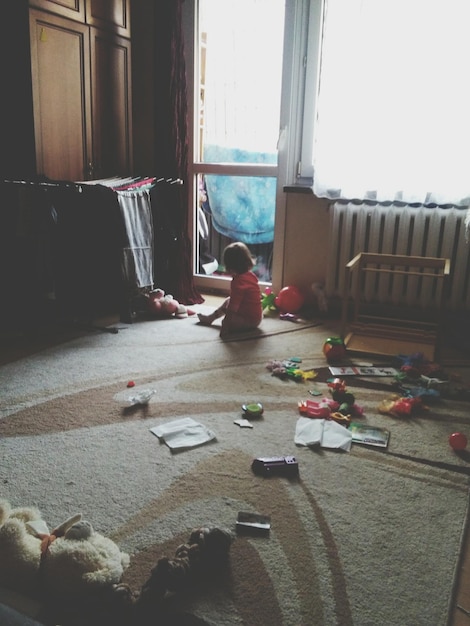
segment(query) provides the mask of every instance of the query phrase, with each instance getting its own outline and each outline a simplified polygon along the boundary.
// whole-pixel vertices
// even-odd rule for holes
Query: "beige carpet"
[[[325,382],[296,382],[273,377],[265,366],[271,359],[302,358],[301,368],[324,372],[323,340],[333,332],[326,324],[300,323],[266,319],[257,335],[222,343],[215,328],[205,328],[192,318],[120,325],[118,334],[92,333],[1,367],[0,474],[2,495],[16,505],[37,505],[52,526],[78,511],[131,555],[131,564],[123,579],[137,592],[160,557],[173,555],[177,545],[187,540],[191,529],[205,524],[234,531],[237,511],[246,510],[271,515],[272,528],[268,537],[237,536],[232,543],[228,570],[222,575],[167,600],[169,613],[184,611],[213,626],[437,625],[446,624],[467,511],[470,464],[467,454],[457,455],[448,447],[447,436],[455,430],[469,430],[470,402],[443,399],[429,411],[408,419],[396,419],[377,413],[378,403],[387,395],[386,388],[350,387],[365,412],[363,422],[389,427],[391,436],[388,452],[353,445],[350,453],[295,446],[294,439],[298,401],[310,398],[309,389],[328,394]],[[214,432],[217,439],[202,446],[174,453],[149,430],[179,417],[191,417]],[[255,457],[294,454],[299,462],[300,480],[254,476],[250,464]],[[248,429],[234,424],[246,402],[262,402],[265,414]],[[130,407],[129,396],[144,390],[156,390],[147,406]],[[137,384],[131,391],[126,386],[130,379]]]

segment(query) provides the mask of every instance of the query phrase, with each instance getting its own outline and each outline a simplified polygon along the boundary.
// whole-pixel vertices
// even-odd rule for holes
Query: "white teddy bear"
[[[90,523],[82,520],[79,514],[68,519],[50,533],[39,510],[34,507],[12,508],[8,501],[0,499],[0,585],[21,593],[33,593],[76,596],[91,590],[97,590],[118,583],[130,561],[129,555],[121,551],[113,541],[94,531]]]

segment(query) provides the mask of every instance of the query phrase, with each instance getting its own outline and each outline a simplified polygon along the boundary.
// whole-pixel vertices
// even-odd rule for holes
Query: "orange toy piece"
[[[378,411],[383,414],[388,414],[397,417],[408,417],[420,410],[427,410],[427,407],[422,402],[421,397],[402,397],[396,394],[395,394],[381,401],[378,407]]]

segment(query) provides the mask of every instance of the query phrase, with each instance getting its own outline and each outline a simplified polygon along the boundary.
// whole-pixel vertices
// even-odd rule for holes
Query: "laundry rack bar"
[[[117,181],[122,179],[116,177],[106,179],[85,181],[73,181],[46,179],[6,179],[2,181],[5,184],[9,184],[31,186],[38,186],[48,188],[57,188],[76,189],[81,192],[84,184],[103,184],[113,180]],[[172,185],[183,185],[184,181],[180,178],[152,177],[134,177],[128,187],[129,189],[140,184],[141,180],[151,181],[152,186],[165,184]],[[105,186],[113,186],[109,184]]]
[[[28,323],[21,311],[27,309],[23,292],[34,290],[37,316],[50,320],[52,316],[93,327],[92,321],[105,313],[119,310],[121,320],[134,319],[130,315],[135,305],[132,299],[140,301],[142,292],[153,288],[154,274],[154,239],[153,222],[155,207],[149,210],[149,202],[160,202],[151,195],[154,189],[179,187],[185,184],[180,177],[154,176],[116,177],[99,181],[79,181],[51,179],[41,175],[27,177],[16,176],[0,179],[0,185],[4,199],[0,213],[0,227],[3,231],[2,258],[9,261],[0,272],[0,289],[15,306],[5,319],[18,323]],[[125,220],[123,206],[130,206]],[[15,313],[17,302],[21,315]],[[116,191],[112,186],[121,186]]]

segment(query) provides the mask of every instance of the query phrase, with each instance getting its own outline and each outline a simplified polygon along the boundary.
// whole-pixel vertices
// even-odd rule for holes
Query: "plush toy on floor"
[[[220,571],[227,563],[232,538],[229,532],[216,528],[200,528],[192,531],[188,542],[179,546],[176,550],[174,558],[162,557],[153,569],[150,577],[142,589],[140,600],[144,602],[150,598],[157,600],[161,599],[168,592],[177,592],[189,586],[202,576],[206,577]]]
[[[81,519],[81,514],[71,517],[50,532],[38,509],[34,507],[13,508],[7,500],[1,499],[0,504],[0,585],[21,593],[61,598],[68,597],[78,597],[89,592],[103,590],[119,582],[130,561],[129,555],[121,551],[113,541],[94,531],[90,523]]]
[[[216,528],[201,527],[192,531],[187,543],[182,544],[176,549],[174,557],[161,557],[151,572],[149,579],[145,582],[140,591],[133,590],[125,583],[121,583],[115,586],[115,598],[120,601],[119,610],[122,616],[126,610],[129,616],[128,621],[133,624],[148,623],[149,618],[164,614],[165,608],[164,602],[167,595],[177,593],[190,589],[203,581],[207,582],[219,578],[227,568],[230,548],[233,537],[229,531]]]
[[[161,289],[156,288],[147,295],[148,301],[148,308],[151,314],[160,318],[167,318],[171,317],[184,318],[195,314],[195,312],[189,309],[175,300],[171,294],[167,294]]]

